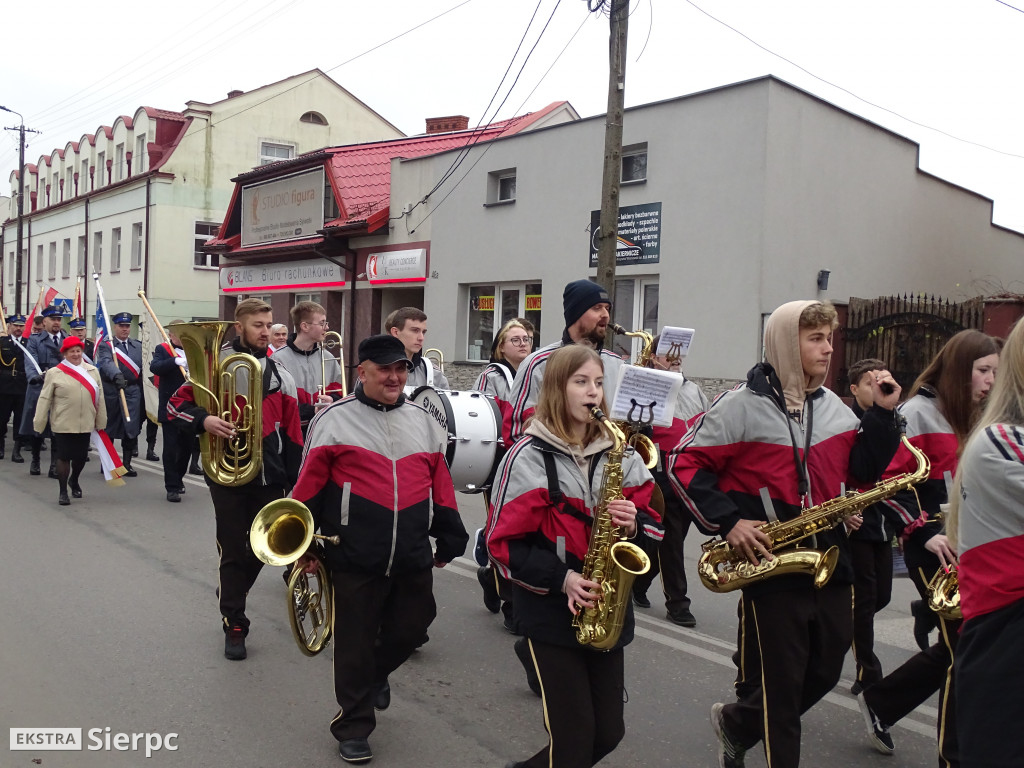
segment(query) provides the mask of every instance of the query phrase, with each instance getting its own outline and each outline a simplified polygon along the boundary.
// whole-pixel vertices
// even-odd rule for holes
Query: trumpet
[[[343,342],[341,335],[335,331],[327,331],[320,346],[321,362],[321,383],[318,389],[318,394],[322,395],[326,393],[328,385],[327,372],[327,361],[328,357],[334,358],[333,348],[338,348],[338,355],[337,359],[340,371],[340,381],[343,396],[347,395],[347,385],[344,361]]]
[[[307,550],[314,539],[337,545],[341,537],[313,534],[314,522],[307,506],[288,497],[271,502],[262,508],[252,523],[249,536],[251,549],[258,559],[269,565],[288,565],[299,559]],[[333,590],[329,573],[323,563],[322,552],[315,551],[319,566],[314,574],[306,574],[302,568],[293,567],[288,583],[289,622],[295,640],[301,652],[308,656],[315,656],[329,644],[333,633]],[[315,588],[310,584],[311,577],[315,583]]]

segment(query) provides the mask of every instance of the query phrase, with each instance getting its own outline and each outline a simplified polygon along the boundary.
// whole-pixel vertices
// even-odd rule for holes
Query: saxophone
[[[702,584],[712,591],[722,593],[746,587],[760,580],[781,574],[804,573],[812,576],[816,587],[821,588],[830,580],[839,556],[838,548],[833,546],[824,552],[800,548],[776,554],[773,559],[754,564],[725,541],[715,538],[702,545],[703,553],[698,562],[698,571]],[[930,471],[930,462],[926,455],[910,443],[904,434],[900,439],[917,461],[916,471],[878,482],[873,488],[863,492],[850,491],[845,495],[806,510],[794,519],[763,524],[758,528],[770,538],[769,550],[773,552],[820,532],[827,531],[871,505],[884,500],[927,479]]]
[[[595,406],[590,410],[594,419],[602,422],[612,438],[614,445],[608,452],[602,479],[600,504],[595,514],[591,536],[582,571],[582,578],[601,583],[601,593],[596,597],[594,608],[582,608],[572,620],[578,642],[600,650],[610,650],[616,645],[620,637],[631,595],[632,583],[636,576],[646,573],[650,567],[650,559],[638,546],[621,540],[624,531],[613,524],[608,507],[610,501],[622,498],[622,459],[627,447],[626,435]]]

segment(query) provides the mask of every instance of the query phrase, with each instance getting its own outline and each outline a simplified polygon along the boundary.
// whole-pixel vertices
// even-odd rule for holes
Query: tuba
[[[635,422],[628,420],[617,424],[626,433],[628,444],[640,455],[648,469],[653,469],[658,464],[658,449],[651,439],[640,431],[645,424],[649,424],[653,417],[653,410],[648,421],[644,421],[641,408],[640,421]],[[633,365],[643,368],[649,367],[650,363],[653,358],[654,347],[652,335],[643,330],[629,331],[622,326],[614,323],[612,328],[615,333],[622,335],[641,338],[644,344],[640,354]],[[631,410],[629,416],[633,416]]]
[[[212,321],[173,324],[168,329],[180,339],[188,365],[187,382],[196,394],[196,402],[210,413],[232,423],[235,430],[233,438],[222,438],[204,432],[199,436],[203,463],[207,476],[217,484],[228,486],[244,485],[255,478],[262,469],[262,388],[263,372],[259,361],[250,354],[234,353],[220,359],[223,336],[233,323]]]
[[[582,573],[585,579],[601,583],[601,593],[596,597],[594,607],[581,609],[573,619],[578,643],[600,650],[610,650],[617,644],[624,624],[625,616],[631,597],[632,584],[636,576],[646,573],[650,567],[650,559],[644,551],[634,544],[620,540],[623,536],[622,530],[613,524],[608,507],[610,501],[622,498],[622,459],[627,446],[625,434],[596,407],[590,409],[594,419],[602,422],[615,443],[608,451],[602,481],[600,504],[595,514],[588,550],[585,556]]]
[[[273,501],[262,508],[252,523],[249,536],[251,549],[258,559],[269,565],[289,565],[305,553],[314,539],[326,541],[336,545],[340,543],[340,536],[325,537],[313,533],[314,523],[309,509],[303,503],[287,498]],[[314,574],[308,574],[299,568],[292,568],[288,584],[289,622],[295,640],[300,650],[307,656],[315,656],[329,644],[333,631],[333,592],[329,574],[323,562],[322,552],[315,551],[319,566]],[[315,583],[315,589],[311,584],[311,578]]]
[[[813,576],[815,587],[822,588],[832,576],[839,554],[838,547],[832,546],[823,553],[814,549],[798,548],[778,553],[773,559],[754,564],[723,539],[711,539],[702,546],[703,553],[698,562],[698,573],[704,586],[715,592],[729,592],[772,576],[802,572]],[[827,531],[871,505],[884,500],[927,479],[930,471],[930,462],[926,455],[910,443],[904,434],[900,439],[918,462],[915,471],[878,482],[873,488],[863,492],[850,491],[845,495],[806,510],[794,519],[764,524],[758,527],[770,538],[769,548],[772,552],[800,541],[819,532]]]

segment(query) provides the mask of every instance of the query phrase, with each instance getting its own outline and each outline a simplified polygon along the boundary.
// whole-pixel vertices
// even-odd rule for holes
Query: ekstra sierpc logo
[[[113,732],[110,727],[89,729],[83,738],[83,728],[10,728],[10,751],[120,751],[145,752],[145,758],[151,758],[154,752],[165,751],[178,751],[178,733],[161,734],[157,733],[133,733]]]

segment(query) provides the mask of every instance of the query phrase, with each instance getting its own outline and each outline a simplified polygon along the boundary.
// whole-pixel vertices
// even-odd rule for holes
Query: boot
[[[155,451],[155,444],[152,443],[148,445],[147,453],[145,457],[147,461],[156,462],[160,461],[160,457]]]
[[[131,465],[131,456],[130,451],[126,451],[122,458],[122,463],[126,471],[125,477],[137,478],[137,471],[134,470]]]
[[[14,444],[14,448],[10,459],[12,463],[24,463],[24,459],[21,454],[21,443],[16,440]]]
[[[55,453],[51,453],[51,461],[47,476],[51,479],[57,479],[58,476],[56,468],[56,458]]]
[[[38,452],[33,451],[32,456],[30,467],[30,475],[33,475],[37,476],[41,474],[40,463],[40,457]]]
[[[5,438],[4,440],[0,440],[0,460],[3,460],[5,456]]]

